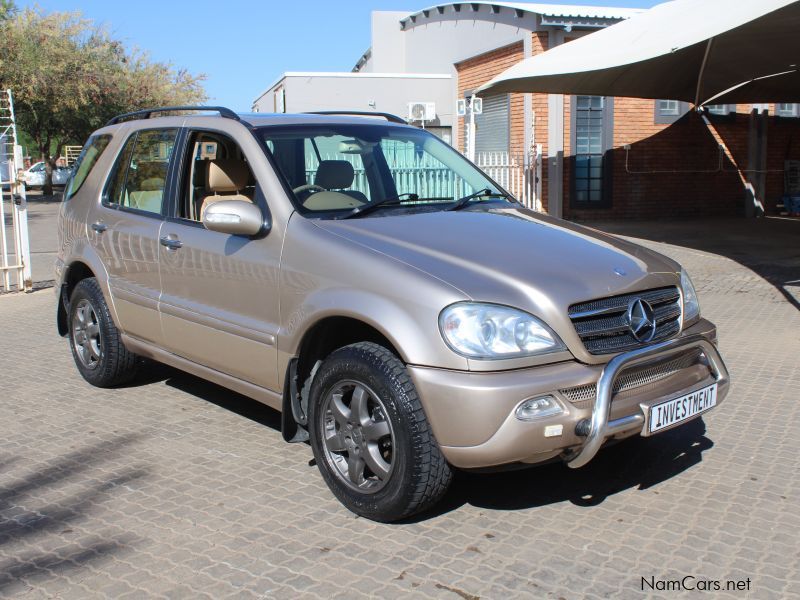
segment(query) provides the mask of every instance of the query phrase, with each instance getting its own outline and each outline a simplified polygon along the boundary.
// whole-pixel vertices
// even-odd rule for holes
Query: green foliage
[[[151,61],[147,55],[137,50],[128,50],[105,30],[77,13],[46,13],[32,9],[17,11],[12,2],[1,0],[0,13],[8,17],[0,20],[0,89],[12,89],[18,126],[29,134],[41,155],[54,161],[64,145],[83,143],[91,133],[116,114],[151,106],[201,103],[206,97],[202,84],[205,77],[176,69],[170,64]]]
[[[12,17],[17,13],[17,9],[16,5],[13,0],[0,0],[0,21],[8,19]]]

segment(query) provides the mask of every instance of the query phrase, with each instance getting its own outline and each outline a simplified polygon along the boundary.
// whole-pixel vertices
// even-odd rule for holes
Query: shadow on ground
[[[577,506],[588,507],[600,504],[609,496],[631,488],[646,490],[681,473],[702,461],[702,453],[714,445],[705,435],[706,429],[702,418],[651,438],[633,438],[605,448],[591,463],[582,469],[572,470],[560,462],[520,470],[495,473],[456,472],[452,487],[440,504],[430,511],[404,522],[426,520],[451,511],[465,504],[496,510],[519,510],[563,502],[570,502]],[[151,364],[131,386],[161,382],[274,430],[274,435],[280,435],[281,425],[279,412],[252,399],[164,365]],[[312,459],[308,467],[316,466]]]
[[[163,364],[148,361],[137,378],[128,385],[132,387],[153,383],[162,382],[169,386],[187,393],[260,424],[268,427],[280,433],[281,429],[281,417],[279,412],[255,400],[208,381]]]
[[[713,447],[713,442],[705,436],[706,429],[702,418],[651,438],[635,437],[605,448],[585,467],[572,470],[561,461],[520,470],[495,473],[456,472],[453,484],[444,499],[430,511],[412,518],[409,522],[424,520],[452,511],[466,504],[492,510],[518,510],[534,508],[557,503],[568,502],[580,507],[592,507],[600,504],[613,495],[629,489],[645,490],[676,476],[702,461],[703,452]]]
[[[694,249],[727,257],[751,270],[775,287],[791,305],[800,311],[800,219],[776,217],[766,217],[755,219],[697,219],[677,221],[629,221],[585,223],[586,225],[609,233]]]
[[[14,554],[12,558],[0,561],[0,595],[22,580],[41,577],[47,578],[85,567],[92,562],[109,558],[130,548],[138,539],[132,534],[122,534],[76,539],[75,528],[88,519],[99,504],[110,499],[114,489],[147,476],[147,470],[140,468],[125,468],[111,474],[108,478],[98,480],[95,474],[87,472],[107,461],[139,440],[141,435],[122,435],[53,458],[46,467],[22,476],[0,487],[0,546],[22,543],[26,547],[56,547],[53,551],[29,549]],[[0,455],[0,472],[10,472],[23,458]],[[62,488],[70,488],[78,484],[81,491],[65,495]]]

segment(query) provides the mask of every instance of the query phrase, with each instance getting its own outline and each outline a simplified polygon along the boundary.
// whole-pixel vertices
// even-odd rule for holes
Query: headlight
[[[455,352],[468,358],[481,359],[495,359],[524,357],[548,353],[565,349],[563,342],[543,323],[531,315],[513,308],[499,305],[467,302],[450,305],[442,311],[439,318],[440,330],[445,341]]]
[[[682,269],[681,274],[681,285],[683,292],[683,312],[684,310],[683,322],[685,326],[699,319],[700,315],[700,308],[695,289],[686,271]]]

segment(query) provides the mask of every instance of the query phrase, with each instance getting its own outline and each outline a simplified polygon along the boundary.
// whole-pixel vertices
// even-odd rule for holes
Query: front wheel
[[[377,521],[390,522],[421,512],[436,503],[446,491],[452,478],[452,473],[435,440],[412,382],[403,363],[388,350],[374,343],[357,343],[337,350],[325,360],[314,377],[309,398],[309,423],[312,448],[317,464],[326,483],[341,502],[354,513]]]

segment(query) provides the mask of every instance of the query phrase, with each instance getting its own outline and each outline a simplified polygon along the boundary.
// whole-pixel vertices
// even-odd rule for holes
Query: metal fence
[[[506,152],[483,152],[476,155],[475,162],[485,173],[510,193],[525,206],[538,211],[542,211],[541,196],[541,146],[537,145],[530,153],[517,155]]]
[[[414,151],[412,145],[399,145],[384,147],[384,153],[399,194],[413,192],[424,198],[459,197],[472,191],[469,185],[431,155]],[[537,147],[527,155],[514,155],[507,152],[494,152],[478,153],[475,162],[478,167],[527,207],[541,212],[541,146]],[[339,153],[332,155],[324,155],[322,160],[345,160],[353,166],[354,181],[350,189],[369,195],[369,185],[360,155]],[[306,182],[312,184],[320,162],[316,156],[306,156]]]
[[[28,291],[32,287],[25,187],[17,182],[17,171],[22,165],[21,149],[17,143],[12,97],[10,90],[0,90],[0,293],[13,290]]]

